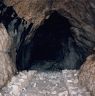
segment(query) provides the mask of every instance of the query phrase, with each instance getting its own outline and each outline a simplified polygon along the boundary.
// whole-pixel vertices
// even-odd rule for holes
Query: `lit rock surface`
[[[15,66],[10,57],[8,54],[8,52],[11,53],[12,49],[10,51],[10,47],[12,43],[12,41],[7,32],[3,24],[0,24],[0,88],[6,84],[11,78],[12,76],[15,72]]]
[[[92,96],[95,96],[95,55],[94,54],[89,56],[88,57],[82,66],[79,73],[79,80],[82,85],[87,87],[87,88],[90,92],[91,90]]]
[[[2,90],[0,96],[90,96],[90,93],[83,87],[79,85],[77,76],[78,72],[79,71],[73,70],[64,70],[61,72],[39,72],[35,71],[23,72],[19,73],[16,77],[13,77],[11,82],[5,87]]]

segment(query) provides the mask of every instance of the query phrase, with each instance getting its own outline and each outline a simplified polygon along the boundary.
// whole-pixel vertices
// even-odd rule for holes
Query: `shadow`
[[[32,46],[33,45],[31,49],[31,58],[29,63],[31,63],[31,69],[44,70],[62,70],[63,68],[62,64],[65,54],[65,52],[68,51],[68,39],[71,35],[70,26],[71,28],[71,26],[67,19],[59,14],[55,11],[56,12],[52,13],[49,19],[45,21],[43,25],[38,28],[35,35],[33,40],[31,42]]]
[[[72,33],[70,29],[71,28],[71,24],[69,23],[68,19],[62,16],[58,13],[55,10],[51,15],[49,19],[45,20],[44,24],[42,25],[37,29],[36,28],[36,33],[33,39],[27,44],[23,44],[22,48],[20,48],[18,55],[18,65],[20,65],[19,70],[29,70],[52,71],[58,71],[66,69],[78,69],[81,65],[80,52],[78,55],[77,49],[78,47],[75,42],[71,33]],[[78,51],[81,50],[80,48]]]

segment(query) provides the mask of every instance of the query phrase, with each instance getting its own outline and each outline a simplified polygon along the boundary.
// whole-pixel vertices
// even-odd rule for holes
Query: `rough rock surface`
[[[16,10],[17,14],[21,17],[23,17],[28,21],[32,22],[36,25],[38,25],[46,19],[50,15],[53,10],[58,11],[61,15],[65,16],[69,19],[72,24],[72,29],[74,32],[73,34],[75,39],[78,44],[78,45],[93,48],[91,47],[95,46],[95,38],[94,40],[95,32],[95,28],[94,30],[95,25],[94,21],[95,13],[95,1],[91,0],[82,0],[78,1],[74,0],[63,0],[65,1],[61,0],[15,0],[17,1],[13,0],[5,0],[3,1],[6,5],[10,6],[14,6],[12,7]]]
[[[13,6],[13,7],[16,11],[18,15],[18,16],[23,17],[28,21],[38,24],[42,23],[41,22],[45,17],[45,12],[48,11],[49,11],[49,5],[50,7],[49,3],[49,0],[15,0],[17,1],[13,0],[6,0],[2,1],[7,5],[9,6]],[[52,1],[53,0],[50,1],[51,3]]]
[[[82,66],[79,73],[79,81],[80,81],[82,85],[87,87],[87,90],[88,88],[90,92],[91,90],[92,96],[95,96],[95,55],[91,55],[91,57],[90,55]]]
[[[15,10],[17,12],[18,16],[25,18],[25,20],[26,20],[33,23],[35,27],[35,25],[41,25],[43,21],[49,17],[53,11],[56,11],[62,15],[69,19],[70,23],[72,24],[72,28],[71,29],[73,30],[72,35],[74,39],[78,46],[83,48],[84,50],[88,52],[88,55],[95,46],[95,24],[94,20],[95,14],[95,1],[93,0],[82,0],[78,1],[74,0],[43,0],[12,0],[3,0],[4,3],[8,6],[12,6]]]
[[[1,94],[4,96],[90,96],[90,94],[86,89],[86,88],[79,85],[78,79],[77,77],[78,71],[74,70],[64,70],[60,72],[38,72],[34,70],[35,71],[31,70],[33,71],[25,72],[20,72],[17,76],[12,78],[11,82],[5,87],[2,89]]]
[[[92,52],[92,51],[95,46],[95,19],[94,21],[95,13],[95,1],[93,0],[64,0],[64,3],[63,0],[1,0],[8,6],[13,6],[17,13],[20,17],[24,17],[26,20],[34,23],[34,25],[40,25],[43,21],[49,17],[52,12],[52,11],[56,10],[57,11],[62,15],[68,18],[72,25],[72,27],[71,29],[73,30],[72,35],[75,41],[78,46],[83,48],[83,49],[89,53]],[[93,75],[95,71],[95,69],[93,66],[93,71],[92,73],[92,68],[89,63],[82,65],[85,66],[86,64],[86,67],[82,67],[81,71],[81,75],[79,75],[81,79],[80,79],[85,85],[85,80],[87,80],[86,82],[91,80],[91,83],[94,77]],[[89,83],[89,85],[88,89],[93,90],[94,90],[95,87],[94,86],[95,84]],[[89,79],[83,79],[88,77],[85,76],[91,77],[89,76],[93,77]],[[86,75],[86,71],[85,71],[86,69],[88,73]],[[94,66],[94,63],[90,63],[93,64]],[[91,62],[94,60],[90,59],[92,60]],[[88,86],[87,83],[86,86]],[[89,61],[88,59],[87,62]],[[82,75],[83,74],[85,75]],[[94,94],[94,91],[93,92]]]
[[[3,24],[0,24],[0,88],[5,85],[8,81],[8,79],[9,81],[11,77],[15,72],[15,66],[11,59],[9,55],[12,42],[12,41],[7,32]]]

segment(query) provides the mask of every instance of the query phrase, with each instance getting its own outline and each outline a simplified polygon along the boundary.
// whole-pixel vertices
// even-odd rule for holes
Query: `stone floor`
[[[1,90],[1,92],[0,96],[91,96],[89,92],[87,92],[86,88],[83,87],[79,85],[78,79],[77,77],[78,71],[74,70],[63,70],[59,72],[57,71],[52,72],[54,71],[49,72],[51,71],[45,71],[47,72],[43,71],[44,72],[39,71],[39,72],[34,70],[30,70],[32,71],[26,72],[27,71],[21,72],[16,76],[13,77],[10,83],[8,83],[8,85]]]

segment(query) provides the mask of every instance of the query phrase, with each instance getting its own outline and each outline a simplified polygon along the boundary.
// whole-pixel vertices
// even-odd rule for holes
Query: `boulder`
[[[8,80],[12,79],[11,78],[14,74],[16,72],[14,63],[13,62],[11,59],[9,54],[12,54],[10,53],[12,49],[10,50],[12,42],[12,41],[7,32],[3,24],[0,24],[0,88],[4,86],[8,81]]]
[[[90,91],[92,95],[90,96],[95,96],[95,55],[94,54],[89,56],[88,56],[86,60],[82,66],[79,73],[79,80],[81,84],[81,85],[86,86],[86,88]]]

